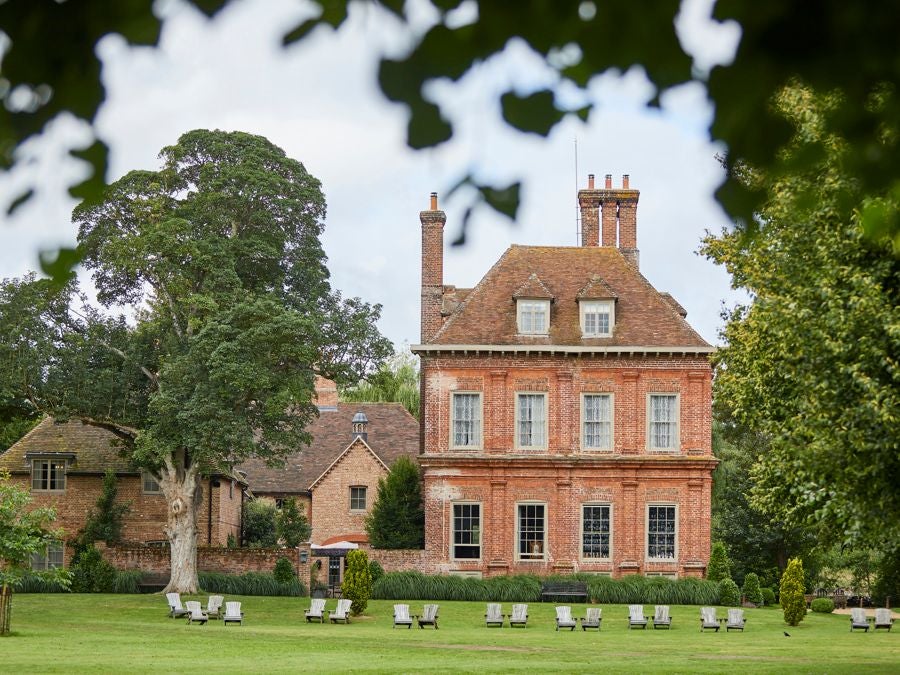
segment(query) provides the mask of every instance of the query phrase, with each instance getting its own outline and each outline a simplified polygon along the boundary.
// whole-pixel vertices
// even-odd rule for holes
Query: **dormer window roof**
[[[513,299],[544,299],[552,302],[554,299],[554,295],[535,273],[531,273],[528,279],[513,294]]]
[[[600,276],[595,274],[590,279],[579,291],[576,295],[576,300],[615,300],[619,297],[612,289]]]

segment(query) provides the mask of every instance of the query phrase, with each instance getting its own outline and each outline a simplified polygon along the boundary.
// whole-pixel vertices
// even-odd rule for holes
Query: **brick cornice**
[[[631,345],[627,346],[571,345],[520,345],[450,344],[419,344],[410,346],[412,352],[421,356],[450,353],[477,354],[481,353],[504,354],[541,354],[578,356],[583,355],[606,355],[623,356],[646,355],[668,355],[677,356],[714,354],[717,348],[711,346],[649,346]]]
[[[596,468],[601,469],[644,470],[660,469],[695,470],[711,472],[719,462],[717,458],[710,456],[701,458],[694,456],[638,456],[606,455],[602,457],[547,454],[537,455],[501,455],[443,453],[419,455],[418,460],[422,468],[478,467],[507,470],[518,468],[525,469],[541,468],[560,469]]]

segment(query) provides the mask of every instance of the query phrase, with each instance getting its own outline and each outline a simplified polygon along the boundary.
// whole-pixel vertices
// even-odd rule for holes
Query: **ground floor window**
[[[651,559],[670,560],[676,558],[677,527],[676,506],[672,505],[648,505],[647,518],[647,557]]]
[[[63,567],[64,559],[64,547],[62,542],[51,542],[43,551],[32,553],[31,566],[33,570],[41,571],[45,571],[50,569]]]
[[[610,559],[611,532],[610,505],[582,505],[582,557],[586,559]]]
[[[481,505],[469,503],[453,504],[453,536],[452,557],[456,559],[479,559],[481,555]]]
[[[328,568],[328,585],[333,588],[341,585],[341,558],[336,556],[330,556],[328,559],[329,563]]]
[[[545,504],[519,504],[517,508],[517,529],[518,551],[519,558],[525,560],[539,560],[545,558],[546,540],[545,515]]]

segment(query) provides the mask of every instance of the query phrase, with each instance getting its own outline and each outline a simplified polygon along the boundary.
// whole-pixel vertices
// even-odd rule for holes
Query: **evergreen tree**
[[[414,461],[402,455],[393,465],[387,477],[379,480],[377,494],[371,513],[366,519],[366,528],[370,543],[374,548],[393,549],[409,549],[422,548],[424,544],[424,510],[422,502],[420,469]]]
[[[706,575],[708,580],[719,582],[731,576],[731,563],[728,557],[724,543],[716,541],[713,545]]]
[[[304,541],[308,541],[311,535],[311,527],[305,515],[299,511],[295,498],[286,498],[276,517],[276,534],[278,539],[282,541],[290,548],[294,548]]]
[[[371,596],[372,580],[369,568],[369,562],[366,552],[361,550],[348,551],[346,558],[346,568],[343,582],[341,587],[342,597],[352,599],[351,612],[355,617],[364,612]]]
[[[780,604],[782,605],[785,622],[792,626],[798,625],[806,615],[806,604],[804,594],[804,576],[802,560],[798,558],[792,558],[781,580],[780,589]]]
[[[740,604],[740,592],[738,586],[730,577],[726,577],[719,582],[720,605],[732,607],[736,606]]]
[[[752,603],[759,605],[763,603],[763,599],[758,574],[751,572],[745,576],[742,592],[746,601]]]

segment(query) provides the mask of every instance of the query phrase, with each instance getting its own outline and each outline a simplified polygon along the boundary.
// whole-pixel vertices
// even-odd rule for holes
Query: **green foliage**
[[[887,551],[883,554],[877,568],[877,579],[871,590],[872,599],[880,606],[887,606],[886,598],[891,597],[892,606],[900,601],[900,547]]]
[[[249,572],[239,575],[231,575],[218,573],[200,572],[199,576],[200,588],[209,593],[236,595],[269,596],[287,596],[298,597],[307,595],[306,587],[296,578],[289,582],[284,583],[277,581],[272,574]]]
[[[141,592],[140,585],[143,574],[141,570],[131,569],[132,570],[117,571],[115,577],[112,590],[113,593],[122,594],[138,594]]]
[[[810,527],[826,541],[884,548],[884,542],[900,541],[900,497],[895,477],[900,474],[900,437],[895,430],[900,413],[895,356],[900,350],[900,262],[888,240],[867,238],[859,210],[848,212],[848,207],[867,198],[860,190],[860,177],[852,171],[851,144],[831,131],[830,124],[848,103],[838,95],[820,96],[805,87],[792,86],[781,93],[775,106],[797,129],[786,157],[802,165],[814,158],[815,164],[803,171],[768,173],[748,169],[745,180],[765,192],[766,200],[759,211],[760,235],[751,240],[734,231],[706,239],[705,253],[731,273],[734,285],[747,291],[754,301],[731,311],[723,336],[727,344],[716,352],[715,398],[737,421],[769,440],[753,469],[752,504],[763,513],[792,527]]]
[[[806,615],[806,606],[804,590],[804,577],[802,560],[798,558],[792,558],[781,580],[779,592],[780,603],[783,609],[784,618],[785,622],[792,626],[798,625]]]
[[[64,582],[55,578],[49,578],[42,574],[26,573],[11,585],[16,593],[67,593],[71,592],[71,576]]]
[[[814,599],[810,604],[810,607],[813,612],[822,613],[831,613],[834,611],[835,607],[833,600],[829,598],[822,597]]]
[[[238,545],[237,540],[234,534],[230,532],[227,537],[226,543],[226,547],[230,549],[237,548]]]
[[[103,558],[101,553],[94,546],[89,546],[81,552],[77,561],[71,566],[72,580],[72,591],[78,593],[108,593],[113,591],[116,579],[116,570],[110,563]]]
[[[351,611],[354,616],[358,616],[364,612],[372,595],[372,587],[373,583],[369,568],[368,556],[365,551],[359,550],[347,552],[345,573],[341,588],[343,597],[352,600]]]
[[[762,587],[761,590],[761,594],[763,599],[763,603],[767,606],[771,606],[775,605],[777,601],[775,593],[773,589],[768,587]]]
[[[736,583],[730,578],[725,578],[718,582],[719,590],[719,605],[735,607],[740,605],[740,591]]]
[[[763,596],[758,575],[752,572],[745,575],[742,591],[745,601],[759,605],[763,604]]]
[[[301,513],[294,497],[285,499],[281,508],[276,515],[275,521],[277,538],[290,548],[296,548],[301,542],[308,541],[311,535],[311,527],[305,515]]]
[[[104,475],[101,493],[96,502],[95,508],[89,511],[84,525],[72,543],[76,550],[76,560],[85,549],[92,547],[96,541],[102,541],[111,546],[120,543],[124,517],[130,509],[130,502],[126,503],[116,504],[117,490],[117,479],[113,469],[108,468]]]
[[[418,464],[406,456],[402,456],[394,462],[387,477],[379,480],[376,497],[371,512],[366,518],[366,529],[371,545],[375,548],[388,549],[418,549],[424,546],[424,512],[421,493],[421,476]]]
[[[242,523],[243,529],[243,539],[246,546],[253,547],[273,547],[277,544],[276,523],[276,505],[274,500],[266,498],[258,498],[249,501],[244,504]]]
[[[0,454],[20,439],[40,421],[41,417],[37,410],[25,401],[17,398],[4,399],[0,398]]]
[[[340,400],[346,402],[399,402],[418,420],[420,412],[420,394],[418,364],[416,357],[408,350],[401,353],[397,353],[377,370],[360,383],[341,389]]]
[[[283,584],[288,584],[297,579],[297,575],[293,565],[290,559],[286,557],[279,557],[275,565],[273,572],[273,576],[276,581]]]
[[[373,559],[369,561],[369,572],[373,586],[385,573],[385,572],[382,566],[378,561]]]
[[[706,572],[706,579],[717,582],[730,577],[731,571],[731,565],[724,543],[720,542],[713,542],[709,563]]]

